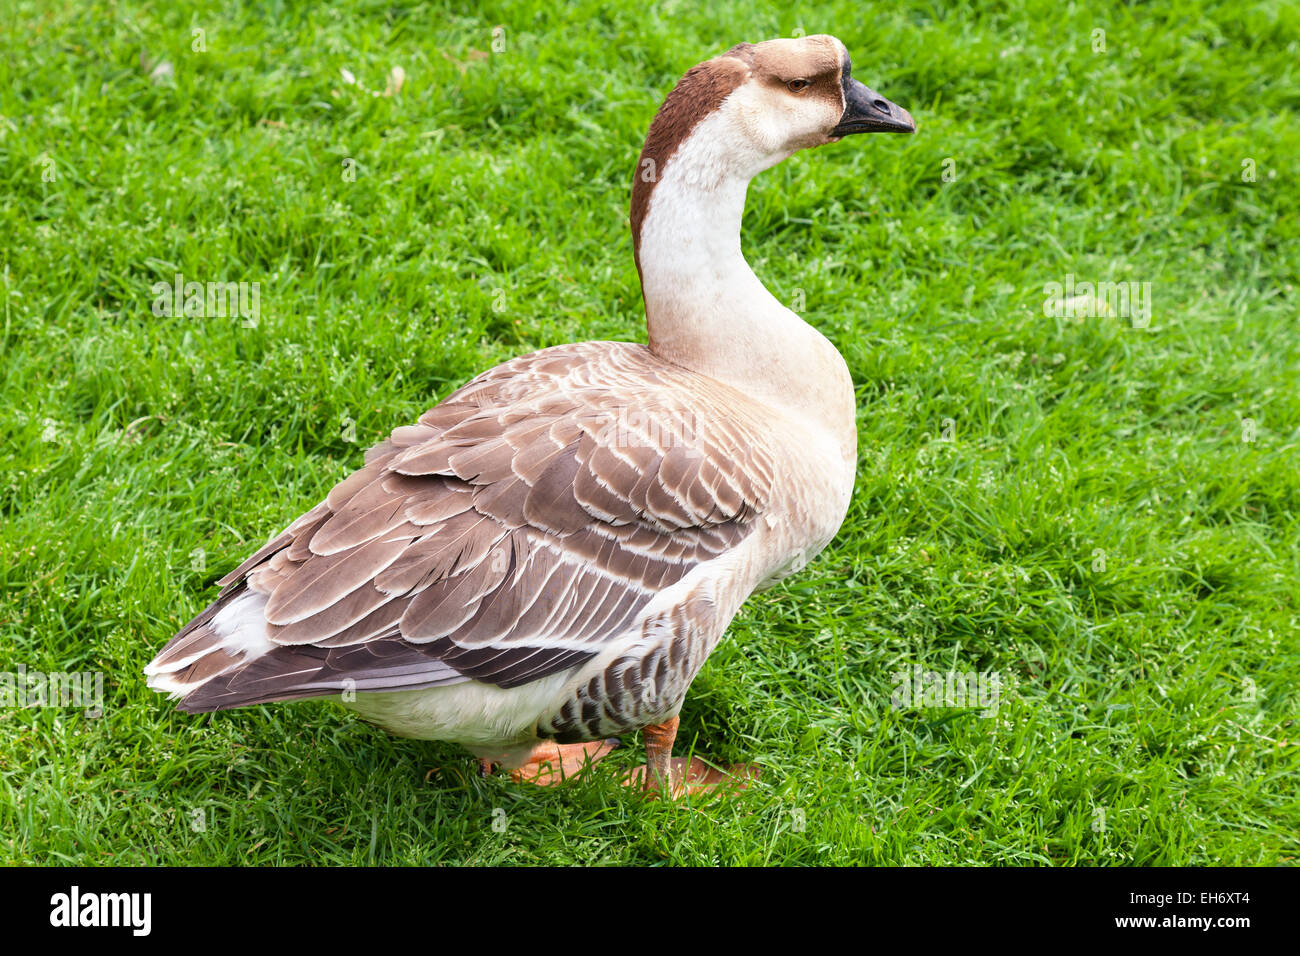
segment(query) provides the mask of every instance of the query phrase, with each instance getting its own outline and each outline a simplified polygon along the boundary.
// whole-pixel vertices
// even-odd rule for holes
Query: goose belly
[[[449,741],[475,749],[520,743],[533,738],[539,717],[555,707],[553,703],[573,676],[566,670],[517,687],[503,688],[473,680],[418,690],[378,693],[357,693],[355,701],[344,701],[344,706],[366,720],[396,735],[416,739]]]

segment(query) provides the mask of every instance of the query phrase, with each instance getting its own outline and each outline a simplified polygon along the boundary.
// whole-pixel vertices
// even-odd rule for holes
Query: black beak
[[[914,133],[916,128],[912,115],[905,109],[880,96],[857,80],[846,78],[844,82],[845,109],[839,123],[831,131],[831,136],[840,137],[857,133],[882,132]]]

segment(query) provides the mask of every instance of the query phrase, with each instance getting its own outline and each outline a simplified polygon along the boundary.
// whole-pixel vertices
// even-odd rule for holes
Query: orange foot
[[[623,779],[626,785],[639,787],[649,794],[658,794],[665,790],[673,797],[710,791],[719,792],[745,789],[750,781],[758,776],[759,768],[754,765],[737,765],[724,770],[710,766],[698,758],[672,758],[671,754],[679,725],[679,717],[673,717],[663,722],[643,727],[643,734],[647,763],[631,772]]]
[[[690,794],[734,792],[747,788],[751,780],[759,778],[760,769],[757,765],[749,764],[731,765],[724,770],[706,763],[698,757],[689,758],[671,758],[667,763],[667,787],[669,795],[675,798]],[[625,785],[641,788],[651,797],[662,791],[663,787],[647,764],[635,768],[622,779]]]
[[[509,772],[516,782],[525,782],[543,786],[555,785],[565,779],[576,776],[619,746],[617,739],[565,745],[547,741],[537,747],[522,766]]]

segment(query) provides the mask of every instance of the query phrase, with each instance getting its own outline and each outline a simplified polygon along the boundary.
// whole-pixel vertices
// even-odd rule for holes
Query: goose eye
[[[790,91],[796,93],[800,92],[809,86],[810,82],[805,79],[795,79],[787,82],[787,86]]]

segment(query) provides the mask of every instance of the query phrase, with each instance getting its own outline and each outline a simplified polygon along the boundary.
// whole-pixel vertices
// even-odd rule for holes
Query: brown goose
[[[689,70],[668,96],[651,126],[635,175],[630,218],[647,317],[649,343],[589,342],[544,349],[487,371],[367,453],[364,466],[222,580],[220,597],[178,633],[146,668],[149,686],[171,694],[184,712],[204,712],[272,701],[331,695],[395,735],[459,742],[489,764],[535,769],[547,759],[560,774],[604,753],[608,735],[645,728],[648,786],[683,782],[670,757],[680,708],[690,683],[747,596],[802,566],[830,541],[844,518],[853,486],[856,450],[854,393],[846,364],[831,342],[774,298],[750,270],[741,252],[740,225],[749,180],[795,152],[862,132],[915,130],[911,115],[851,78],[849,53],[835,37],[824,35],[740,45]]]

